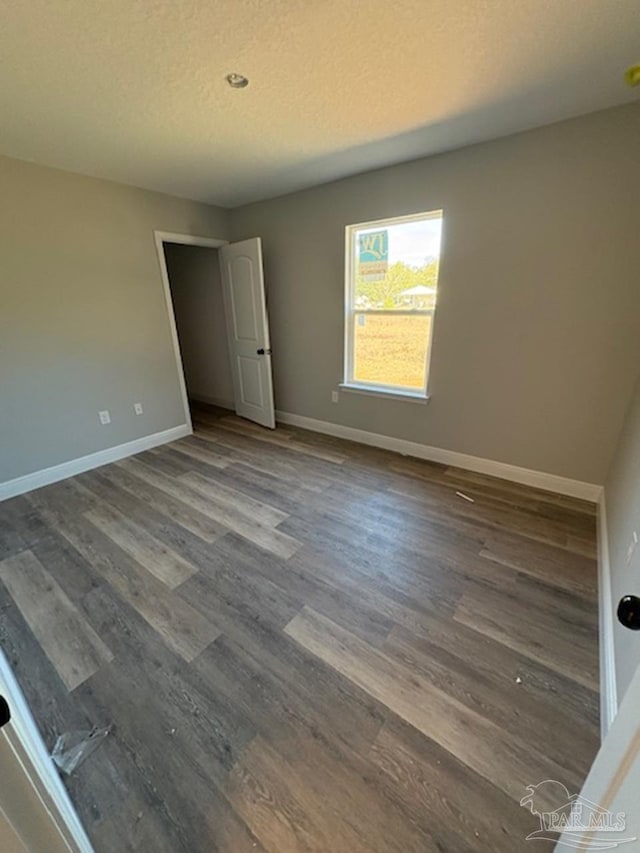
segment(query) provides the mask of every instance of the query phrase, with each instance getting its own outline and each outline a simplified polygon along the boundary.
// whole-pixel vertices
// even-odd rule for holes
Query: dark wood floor
[[[578,791],[598,747],[597,625],[594,508],[580,501],[290,428],[268,432],[219,410],[199,409],[194,436],[0,504],[0,639],[49,746],[60,732],[113,723],[114,731],[66,783],[98,852],[135,850],[172,853],[329,851],[333,853],[528,850],[525,837],[539,821],[518,804],[528,785],[553,778]]]

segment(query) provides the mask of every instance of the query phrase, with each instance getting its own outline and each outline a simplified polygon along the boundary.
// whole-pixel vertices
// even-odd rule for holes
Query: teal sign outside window
[[[358,235],[358,274],[364,279],[370,281],[385,279],[388,267],[388,229],[366,233]]]

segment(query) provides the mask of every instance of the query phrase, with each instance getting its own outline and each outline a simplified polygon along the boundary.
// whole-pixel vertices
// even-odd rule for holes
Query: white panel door
[[[261,244],[260,238],[254,238],[224,246],[219,251],[223,293],[235,403],[235,410],[238,415],[270,428],[275,427],[270,340],[264,285]]]
[[[640,667],[638,667],[614,721],[607,733],[580,794],[571,797],[568,808],[559,803],[556,812],[540,814],[541,830],[536,836],[553,838],[558,836],[552,832],[545,835],[542,830],[550,825],[563,826],[557,816],[568,821],[554,851],[558,853],[572,853],[576,850],[596,852],[601,850],[634,851],[640,850],[640,810],[638,805],[640,786],[640,715],[638,711],[640,700]]]
[[[93,853],[93,848],[77,815],[57,769],[49,755],[26,701],[4,654],[0,649],[0,693],[10,710],[11,719],[0,728],[0,853],[22,853],[23,849],[32,853]],[[3,723],[6,717],[3,713],[0,718]]]

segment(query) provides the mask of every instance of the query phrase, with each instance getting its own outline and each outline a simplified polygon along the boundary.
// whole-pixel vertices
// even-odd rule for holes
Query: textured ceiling
[[[621,80],[625,67],[640,60],[640,8],[638,0],[303,0],[10,0],[2,8],[0,35],[0,152],[11,156],[227,206],[280,194],[349,174],[529,128],[638,98]],[[223,79],[228,71],[239,71],[251,79],[247,89],[231,90]]]

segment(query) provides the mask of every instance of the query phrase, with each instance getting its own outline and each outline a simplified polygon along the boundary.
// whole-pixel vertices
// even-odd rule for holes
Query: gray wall
[[[443,155],[379,170],[280,198],[231,211],[232,239],[262,236],[272,335],[276,402],[278,409],[598,484],[603,483],[630,396],[640,352],[636,323],[639,304],[640,243],[637,210],[640,193],[640,105],[633,104]],[[445,226],[430,386],[431,402],[426,406],[343,393],[337,406],[329,396],[342,377],[343,340],[344,228],[348,224],[443,207]]]
[[[631,560],[627,564],[627,553],[634,529],[640,537],[640,379],[629,407],[612,465],[605,486],[605,493],[612,594],[614,609],[622,596],[628,594],[640,595],[640,546],[636,547]],[[616,678],[619,702],[624,694],[640,661],[640,634],[626,629],[614,618],[614,641]]]
[[[0,157],[0,482],[184,423],[184,417],[153,233],[154,229],[227,239],[228,213],[218,208]],[[113,424],[100,426],[97,411],[109,408]],[[134,401],[142,401],[145,415],[137,417],[132,410]]]
[[[213,402],[233,408],[234,395],[230,367],[220,272],[217,249],[166,243],[165,253],[188,393],[190,398]]]

